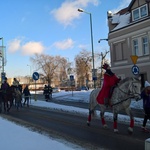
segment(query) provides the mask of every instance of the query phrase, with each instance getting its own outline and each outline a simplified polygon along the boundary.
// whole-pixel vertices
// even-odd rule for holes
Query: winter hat
[[[102,68],[106,70],[109,66],[109,65],[105,63],[102,67]]]
[[[147,81],[145,81],[145,87],[146,87],[150,86],[150,83]]]

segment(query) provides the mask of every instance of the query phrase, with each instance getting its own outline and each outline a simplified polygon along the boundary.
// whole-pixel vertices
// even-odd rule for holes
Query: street
[[[132,149],[140,150],[144,150],[144,147],[145,139],[149,138],[149,134],[141,132],[141,131],[140,127],[136,127],[135,126],[133,135],[129,135],[127,132],[128,125],[122,124],[118,124],[119,132],[120,130],[119,134],[114,134],[113,129],[113,123],[111,122],[107,122],[107,123],[109,127],[107,130],[102,128],[100,119],[94,119],[92,122],[90,127],[89,128],[86,124],[87,116],[83,116],[76,114],[67,113],[60,111],[56,111],[48,109],[34,107],[26,108],[28,107],[23,107],[19,112],[14,108],[13,107],[9,114],[2,114],[2,116],[14,121],[18,123],[31,128],[36,131],[41,133],[45,133],[50,136],[55,138],[66,139],[66,140],[84,147],[85,148],[91,150],[95,150],[104,148],[105,149],[118,150],[122,149],[123,150],[134,150]]]

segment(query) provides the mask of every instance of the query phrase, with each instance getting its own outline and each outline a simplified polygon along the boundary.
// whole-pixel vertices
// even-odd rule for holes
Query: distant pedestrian
[[[18,87],[19,86],[19,82],[15,77],[13,81],[13,86]]]
[[[143,100],[143,107],[144,111],[145,115],[144,113],[144,118],[143,122],[142,129],[144,132],[148,132],[150,131],[146,129],[146,124],[148,119],[150,119],[150,83],[147,81],[145,81],[145,87],[141,93],[141,97]]]
[[[48,86],[46,85],[45,85],[43,94],[45,95],[45,100],[47,101],[51,99],[52,99],[52,88],[49,84]]]
[[[49,86],[45,85],[43,94],[45,95],[45,100],[48,101],[49,100],[49,96],[48,87]]]
[[[7,77],[5,77],[4,82],[5,83],[2,83],[1,89],[3,94],[6,94],[7,91],[10,86],[7,81]]]
[[[24,97],[24,103],[23,104],[25,105],[27,101],[27,107],[29,107],[29,100],[31,97],[31,95],[27,84],[23,91]]]
[[[51,86],[49,84],[48,86],[49,98],[50,99],[52,99],[52,94],[53,90]]]

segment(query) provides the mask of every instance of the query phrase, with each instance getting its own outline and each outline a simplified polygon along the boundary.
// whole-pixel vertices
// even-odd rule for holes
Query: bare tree
[[[92,59],[91,55],[90,57],[91,53],[85,50],[82,50],[79,55],[78,54],[75,58],[76,67],[77,81],[79,86],[82,86],[88,83],[89,79],[89,75],[91,71],[91,63]]]
[[[108,59],[107,61],[106,57],[109,52],[110,51],[105,51],[105,53],[101,52],[101,54],[99,56],[101,60],[100,74],[99,78],[99,80],[100,78],[99,83],[100,88],[102,83],[101,79],[104,73],[102,67],[104,63],[108,63]]]
[[[45,79],[48,83],[49,84],[51,85],[53,80],[53,82],[59,79],[58,78],[59,75],[60,79],[59,80],[61,80],[61,78],[65,77],[66,77],[66,74],[64,70],[65,70],[65,66],[66,62],[63,60],[65,59],[59,56],[51,56],[43,54],[35,54],[35,56],[33,57],[31,57],[31,61],[36,65],[38,71],[42,71],[41,72],[43,75]]]

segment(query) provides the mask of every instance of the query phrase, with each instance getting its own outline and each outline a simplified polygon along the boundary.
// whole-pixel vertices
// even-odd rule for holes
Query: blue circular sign
[[[34,80],[38,80],[39,78],[39,73],[38,72],[34,72],[32,76],[32,77]]]
[[[132,72],[134,75],[138,75],[139,73],[139,67],[135,65],[132,67]]]

